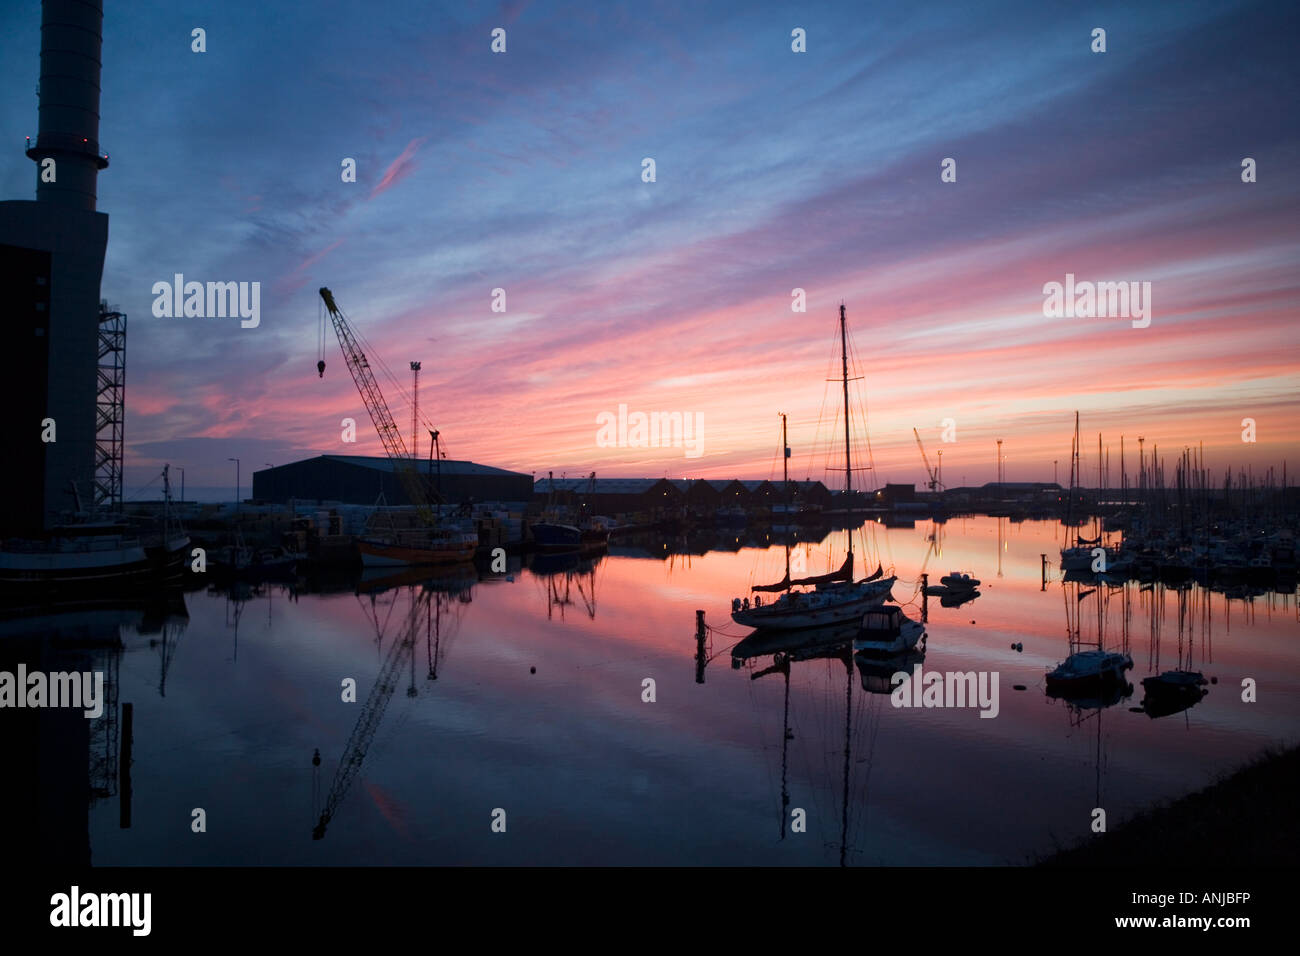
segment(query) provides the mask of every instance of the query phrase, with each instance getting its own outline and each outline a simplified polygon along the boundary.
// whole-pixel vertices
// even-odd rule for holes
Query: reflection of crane
[[[927,472],[929,477],[928,487],[931,492],[943,488],[943,484],[941,480],[941,474],[932,469],[929,462],[919,433],[915,427],[913,430]]]
[[[415,598],[401,631],[390,647],[375,683],[367,698],[340,760],[327,800],[312,834],[315,840],[323,839],[327,827],[345,796],[353,780],[360,770],[370,744],[379,726],[399,679],[398,675],[405,666],[414,646],[415,630],[419,623],[420,610],[430,595],[426,592]]]
[[[386,452],[403,484],[407,497],[425,523],[433,523],[431,504],[440,500],[436,492],[418,475],[414,460],[408,452],[400,431],[394,420],[373,373],[369,361],[357,342],[357,338],[346,317],[337,306],[329,289],[322,287],[319,292],[328,312],[347,365]],[[316,367],[323,378],[324,365],[323,354]],[[321,339],[323,352],[323,329]]]

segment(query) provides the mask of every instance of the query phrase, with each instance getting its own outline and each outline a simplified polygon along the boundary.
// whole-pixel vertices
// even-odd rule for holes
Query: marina
[[[1295,743],[1300,714],[1300,654],[1294,593],[1235,597],[1199,586],[1124,583],[1078,599],[1080,586],[1054,574],[1043,590],[1039,558],[1063,533],[1059,525],[975,516],[946,524],[942,560],[974,570],[986,582],[973,609],[922,608],[918,574],[937,528],[860,527],[900,572],[893,596],[927,635],[908,651],[862,653],[858,628],[741,637],[722,609],[736,577],[785,566],[785,545],[721,551],[686,548],[682,537],[641,541],[643,556],[606,554],[560,566],[512,556],[508,570],[345,581],[326,591],[299,580],[187,591],[178,608],[104,620],[96,654],[114,678],[107,699],[135,705],[130,829],[118,826],[123,793],[82,744],[58,751],[101,794],[84,803],[90,855],[97,864],[422,862],[816,864],[845,865],[1025,862],[1089,838],[1089,810],[1101,799],[1114,823],[1200,787],[1273,745]],[[895,675],[921,664],[924,673],[998,673],[998,719],[979,719],[979,710],[891,706]],[[1134,662],[1121,685],[1085,694],[1054,697],[1045,676],[1075,646],[1098,640],[1128,654]],[[173,819],[197,794],[232,817],[221,841],[175,842]],[[1173,711],[1163,693],[1138,683],[1190,665],[1208,680],[1193,703]],[[9,622],[6,648],[31,639],[64,648],[78,625],[46,616]],[[357,767],[321,838],[312,840],[338,768]],[[811,568],[843,551],[847,531],[800,545]],[[365,750],[347,747],[375,694],[388,695]],[[494,844],[485,821],[495,806],[507,809],[514,840]],[[807,810],[808,839],[792,838],[781,822],[795,806]],[[339,704],[338,681],[343,674],[357,678],[358,704]],[[1241,680],[1250,675],[1267,685],[1256,704],[1241,701]],[[692,631],[696,607],[707,610],[702,658]],[[639,697],[646,676],[658,683],[654,704]],[[1007,789],[1033,797],[1006,813]],[[575,841],[561,819],[601,838]]]
[[[183,944],[209,928],[375,943],[375,922],[318,905],[341,894],[366,915],[429,902],[411,867],[462,867],[447,902],[471,921],[508,899],[519,927],[556,895],[510,892],[539,874],[628,930],[627,896],[585,868],[662,867],[743,900],[774,887],[766,868],[881,868],[887,903],[938,907],[951,933],[1004,911],[1016,937],[1041,941],[1151,927],[1250,927],[1293,852],[1300,746],[1300,562],[1298,182],[1286,172],[1300,77],[1294,67],[1294,4],[1101,4],[1093,21],[1020,0],[863,11],[860,6],[483,4],[264,10],[240,0],[194,26],[157,1],[23,0],[0,8],[0,87],[10,136],[0,199],[0,268],[6,292],[6,485],[0,503],[0,820],[25,877],[0,908],[17,935],[86,925]],[[1196,886],[1225,916],[1183,907]],[[1078,117],[1099,117],[1099,136],[1079,138]]]

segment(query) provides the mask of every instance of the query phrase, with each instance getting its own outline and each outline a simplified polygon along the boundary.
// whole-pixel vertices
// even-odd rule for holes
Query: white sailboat
[[[732,604],[732,618],[736,623],[754,628],[788,630],[821,627],[859,620],[868,609],[879,606],[888,598],[896,578],[892,575],[885,576],[882,565],[866,579],[854,580],[853,534],[850,529],[847,556],[839,569],[826,574],[791,580],[788,543],[786,550],[786,573],[783,580],[774,584],[753,586],[754,598],[734,598]],[[841,304],[840,311],[845,429],[845,453],[846,495],[852,495],[852,477],[848,386],[847,339],[845,307]],[[788,463],[789,449],[786,441],[783,415],[783,462]],[[762,603],[762,594],[781,592],[779,597],[766,604]],[[788,464],[785,468],[786,485],[788,489]],[[814,590],[793,590],[797,587],[810,587]]]

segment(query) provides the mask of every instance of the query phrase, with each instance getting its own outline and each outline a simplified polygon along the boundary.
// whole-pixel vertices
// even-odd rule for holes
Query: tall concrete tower
[[[0,323],[6,346],[0,353],[0,406],[10,429],[6,446],[10,493],[0,500],[0,535],[40,533],[81,503],[89,506],[96,465],[97,381],[100,287],[108,234],[108,216],[96,211],[96,176],[109,164],[98,143],[103,8],[101,0],[42,0],[38,137],[26,155],[36,162],[36,201],[0,201],[0,282],[9,304]],[[51,430],[46,420],[52,420],[54,442],[43,441]]]

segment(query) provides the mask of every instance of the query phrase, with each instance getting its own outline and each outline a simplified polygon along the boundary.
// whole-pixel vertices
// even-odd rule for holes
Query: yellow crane
[[[337,305],[329,288],[322,287],[319,291],[337,337],[347,365],[381,441],[410,501],[425,524],[434,524],[433,505],[440,501],[440,496],[417,471],[415,462],[406,449],[401,433],[391,414],[369,363],[346,316]],[[318,374],[323,378],[325,363],[323,357],[324,329],[320,333],[321,350],[322,354],[317,364]]]
[[[926,469],[929,476],[928,487],[931,492],[942,487],[942,483],[935,470],[931,468],[920,436],[918,430],[914,427],[913,431]]]

